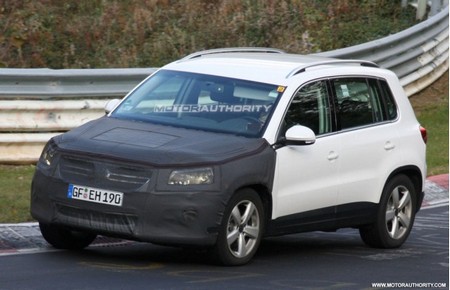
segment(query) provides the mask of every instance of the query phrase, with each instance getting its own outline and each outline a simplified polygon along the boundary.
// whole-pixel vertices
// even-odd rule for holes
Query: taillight
[[[420,132],[423,140],[425,144],[427,144],[427,140],[428,140],[427,136],[427,132],[426,128],[425,128],[421,126],[420,127]]]

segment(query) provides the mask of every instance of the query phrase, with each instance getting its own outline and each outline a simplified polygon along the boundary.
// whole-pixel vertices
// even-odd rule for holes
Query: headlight
[[[52,142],[49,142],[45,147],[41,155],[41,161],[46,165],[50,167],[55,156],[56,151]]]
[[[212,184],[214,177],[214,173],[212,168],[201,168],[197,169],[190,169],[176,170],[172,171],[169,177],[168,184],[171,185],[195,185]]]

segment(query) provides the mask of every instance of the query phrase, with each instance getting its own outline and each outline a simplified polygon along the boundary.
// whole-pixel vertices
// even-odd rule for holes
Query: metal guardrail
[[[0,69],[0,163],[9,164],[32,163],[36,162],[45,144],[51,137],[104,115],[104,106],[109,99],[122,97],[146,77],[156,70],[155,68],[134,68],[130,69],[66,69],[59,70],[45,69]]]
[[[401,83],[404,88],[407,95],[410,96],[418,92],[428,86],[448,70],[449,46],[449,9],[447,5],[441,12],[429,19],[401,32],[376,40],[362,44],[350,47],[316,54],[322,56],[349,59],[362,59],[372,61],[383,67],[394,71],[400,79]]]
[[[58,99],[78,99],[107,98],[122,97],[130,90],[146,77],[156,70],[156,68],[105,69],[64,69],[56,70],[44,68],[42,69],[0,69],[0,100],[15,99],[37,99],[41,100]]]
[[[155,68],[134,68],[130,69],[65,69],[61,70],[41,69],[0,69],[0,163],[31,163],[36,162],[46,141],[53,136],[104,115],[103,107],[109,99],[122,97],[143,79],[156,70]],[[381,39],[350,47],[316,54],[322,56],[349,59],[362,59],[376,62],[382,67],[393,70],[398,76],[408,96],[415,94],[432,83],[448,70],[449,28],[448,18],[449,12],[447,5],[441,12],[429,19],[408,29]]]

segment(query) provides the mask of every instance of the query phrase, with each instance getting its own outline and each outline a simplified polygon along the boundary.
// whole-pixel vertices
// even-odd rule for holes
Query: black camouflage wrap
[[[48,145],[56,152],[52,163],[49,167],[42,160],[38,163],[32,185],[31,202],[31,212],[33,217],[43,223],[57,224],[105,235],[163,244],[184,245],[211,245],[215,243],[217,235],[217,228],[222,221],[223,212],[230,197],[240,188],[258,185],[271,193],[275,166],[275,152],[263,138],[248,138],[226,134],[186,129],[154,124],[103,117],[52,139]],[[69,199],[67,193],[69,184],[74,184],[123,192],[124,196],[122,207]],[[169,185],[167,181],[173,169],[212,167],[214,174],[214,183],[206,185]],[[122,176],[120,182],[110,176]]]

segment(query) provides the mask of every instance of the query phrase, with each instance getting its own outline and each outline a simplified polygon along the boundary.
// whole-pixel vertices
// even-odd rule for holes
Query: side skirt
[[[369,224],[375,222],[378,204],[367,202],[358,202],[356,203],[346,204],[309,211],[281,217],[274,220],[270,220],[267,226],[265,236],[273,236],[297,233],[313,231],[333,231],[340,228],[357,227]]]

